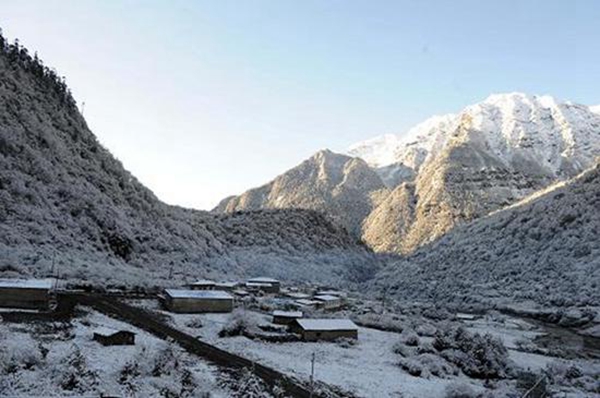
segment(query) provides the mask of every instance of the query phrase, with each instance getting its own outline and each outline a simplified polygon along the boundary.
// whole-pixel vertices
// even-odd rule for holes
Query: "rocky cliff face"
[[[511,93],[491,96],[482,102],[468,107],[458,114],[432,117],[401,136],[385,135],[353,145],[346,156],[323,151],[265,185],[235,197],[225,199],[214,211],[221,212],[267,208],[305,208],[323,211],[377,251],[403,253],[411,253],[420,246],[436,240],[458,225],[471,221],[516,202],[522,198],[557,181],[571,178],[591,165],[600,153],[600,117],[592,107],[557,101],[551,97]]]
[[[577,306],[596,305],[600,304],[600,241],[597,237],[600,230],[600,164],[567,183],[558,183],[503,209],[463,226],[459,226],[434,243],[420,248],[413,254],[389,266],[377,276],[374,286],[401,299],[446,302],[464,306],[479,303],[509,304],[519,301],[533,300],[544,305]]]
[[[239,196],[227,198],[220,203],[214,211],[229,213],[242,210],[273,208],[301,208],[322,211],[329,215],[332,219],[355,236],[360,236],[362,220],[373,210],[375,200],[372,196],[382,191],[388,191],[376,172],[360,159],[334,153],[328,150],[322,150],[296,167],[284,173],[265,185],[248,191]]]
[[[396,170],[407,178],[399,180],[410,182],[412,195],[390,196],[381,208],[375,209],[374,214],[366,219],[363,228],[365,241],[380,251],[399,251],[407,254],[422,245],[435,240],[459,224],[473,220],[510,204],[556,181],[572,177],[591,165],[600,152],[600,118],[585,106],[567,103],[559,103],[550,97],[537,97],[514,93],[489,97],[486,101],[469,107],[459,114],[433,118],[411,130],[407,138],[399,138],[395,141],[388,136],[352,146],[350,153],[365,157],[382,175],[389,175]],[[368,142],[393,143],[384,150],[379,144],[369,147]],[[406,221],[405,213],[411,213],[410,222]],[[394,219],[398,225],[389,228]]]
[[[321,214],[306,210],[272,210],[226,215],[220,215],[169,206],[160,201],[99,144],[79,113],[64,83],[50,70],[28,55],[23,48],[8,44],[0,38],[0,275],[47,275],[53,270],[68,279],[117,284],[176,283],[186,278],[210,277],[223,278],[265,273],[278,277],[329,282],[337,280],[362,280],[376,268],[372,255],[344,230],[335,226]]]

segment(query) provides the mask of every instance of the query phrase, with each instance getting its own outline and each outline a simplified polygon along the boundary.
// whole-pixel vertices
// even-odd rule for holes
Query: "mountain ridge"
[[[296,168],[290,169],[268,184],[222,201],[215,211],[226,211],[278,207],[303,207],[308,202],[311,208],[331,214],[338,221],[345,216],[341,224],[376,250],[383,252],[410,253],[422,245],[435,240],[453,228],[511,204],[539,189],[572,177],[591,165],[600,152],[600,117],[587,106],[559,101],[550,96],[535,96],[515,92],[491,95],[483,101],[469,106],[457,113],[432,117],[412,128],[404,136],[384,135],[352,145],[346,155],[362,159],[379,177],[380,183],[362,186],[354,195],[361,198],[360,212],[348,215],[355,210],[350,206],[339,209],[332,205],[329,192],[320,191],[317,195],[309,190],[297,190],[302,184],[313,186],[316,182],[297,181],[287,186],[280,184],[276,194],[288,200],[278,203],[268,198],[273,189],[265,187],[283,178]],[[363,166],[361,175],[369,175],[371,182],[377,179]],[[332,192],[336,188],[324,186]]]
[[[372,282],[373,287],[404,300],[425,300],[462,306],[483,304],[510,305],[516,302],[533,301],[541,305],[574,306],[598,305],[600,297],[597,287],[600,282],[600,241],[596,238],[600,227],[600,162],[570,180],[561,182],[531,195],[512,205],[454,229],[436,241],[419,249],[411,255],[393,263],[380,272]]]
[[[363,280],[377,269],[377,261],[367,249],[321,213],[299,209],[282,209],[223,215],[171,206],[162,202],[101,145],[85,123],[64,81],[19,45],[8,43],[0,36],[0,275],[10,277],[23,275],[40,276],[59,273],[66,280],[91,283],[141,285],[180,283],[190,278],[209,277],[222,279],[267,274],[285,279],[310,280],[332,283]]]

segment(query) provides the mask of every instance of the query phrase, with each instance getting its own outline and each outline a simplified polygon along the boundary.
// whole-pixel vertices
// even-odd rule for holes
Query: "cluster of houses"
[[[249,296],[262,297],[277,297],[287,308],[295,308],[294,312],[278,310],[273,312],[273,323],[287,326],[289,330],[300,335],[305,341],[324,340],[333,340],[339,338],[357,338],[358,327],[349,319],[308,319],[303,316],[307,309],[335,310],[344,306],[347,298],[343,292],[315,289],[311,292],[303,292],[296,289],[282,289],[280,281],[266,277],[258,277],[242,282],[217,282],[209,280],[199,280],[189,284],[182,288],[170,288],[163,291],[161,301],[167,310],[177,313],[218,313],[229,312],[233,310],[235,302]],[[54,287],[53,279],[35,280],[0,279],[0,307],[41,310],[48,310]],[[93,338],[104,345],[134,344],[135,337],[132,332],[103,329],[95,332]]]
[[[267,277],[251,278],[245,282],[218,282],[203,279],[186,285],[184,289],[165,289],[162,298],[163,304],[167,310],[178,313],[196,313],[229,312],[233,310],[236,299],[242,298],[252,295],[262,296],[267,295],[278,297],[288,307],[297,308],[293,311],[277,310],[273,312],[273,323],[287,326],[291,332],[298,334],[306,341],[327,340],[334,340],[340,338],[351,338],[356,339],[358,334],[358,327],[348,319],[308,319],[303,317],[303,309],[312,309],[335,310],[343,307],[347,298],[345,293],[332,290],[316,290],[311,293],[288,289],[282,289],[280,281]]]

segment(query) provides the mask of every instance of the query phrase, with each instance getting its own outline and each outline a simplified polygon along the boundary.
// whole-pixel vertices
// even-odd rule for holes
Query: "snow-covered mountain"
[[[532,96],[521,93],[494,94],[482,102],[469,106],[459,113],[433,117],[418,125],[401,135],[385,135],[352,145],[348,151],[349,155],[362,158],[375,168],[400,164],[417,171],[425,162],[439,154],[459,127],[481,132],[485,135],[486,149],[507,164],[521,159],[514,159],[523,157],[539,165],[545,172],[559,176],[582,163],[589,165],[590,159],[597,155],[597,147],[600,141],[597,113],[600,112],[600,106],[587,106],[565,102],[560,102],[549,96]]]
[[[567,182],[558,183],[519,202],[466,225],[456,228],[434,243],[421,248],[412,255],[392,264],[377,275],[374,285],[401,299],[446,302],[462,305],[490,302],[497,304],[509,304],[531,300],[545,305],[574,306],[598,305],[600,301],[600,246],[600,163],[586,172]]]
[[[298,207],[324,211],[377,251],[409,253],[420,246],[438,239],[457,225],[473,220],[509,205],[534,192],[556,182],[570,178],[589,167],[600,154],[600,116],[593,107],[558,101],[548,96],[532,96],[520,93],[495,94],[480,103],[469,106],[459,113],[432,117],[401,135],[384,135],[351,146],[346,156],[326,151],[321,152],[267,184],[236,197],[227,198],[214,210],[221,213],[249,209]]]
[[[590,166],[600,154],[600,115],[593,112],[587,106],[558,101],[548,96],[531,96],[519,93],[491,95],[483,102],[468,107],[458,114],[434,117],[418,125],[403,136],[385,136],[353,145],[348,154],[364,157],[389,185],[392,191],[363,223],[363,239],[377,250],[409,252],[419,246],[437,239],[458,224],[475,219],[512,203],[556,181],[570,178]]]
[[[28,55],[25,49],[7,44],[0,35],[0,276],[46,275],[53,269],[67,279],[117,284],[176,283],[185,278],[211,277],[216,278],[238,277],[255,274],[267,274],[288,279],[335,281],[341,278],[361,280],[376,269],[373,255],[344,230],[335,226],[323,215],[313,211],[293,209],[260,211],[222,215],[168,206],[160,201],[99,144],[80,114],[64,82],[52,71]]]
[[[300,208],[324,211],[354,235],[360,236],[362,220],[371,212],[375,205],[378,192],[387,190],[377,173],[360,159],[334,153],[328,150],[322,150],[300,164],[277,177],[272,181],[260,187],[252,189],[239,196],[225,198],[213,211],[228,213],[237,211],[276,208]]]

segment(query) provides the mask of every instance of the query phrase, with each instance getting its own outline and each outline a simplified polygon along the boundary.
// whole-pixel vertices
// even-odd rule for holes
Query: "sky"
[[[216,0],[212,1],[0,0],[0,24],[7,39],[17,39],[65,77],[91,129],[99,139],[135,176],[167,203],[209,210],[225,197],[263,184],[325,147],[342,153],[352,143],[387,133],[400,134],[432,115],[455,112],[494,93],[520,91],[532,94],[546,94],[589,105],[600,104],[600,1],[526,0],[479,1],[375,0]]]

